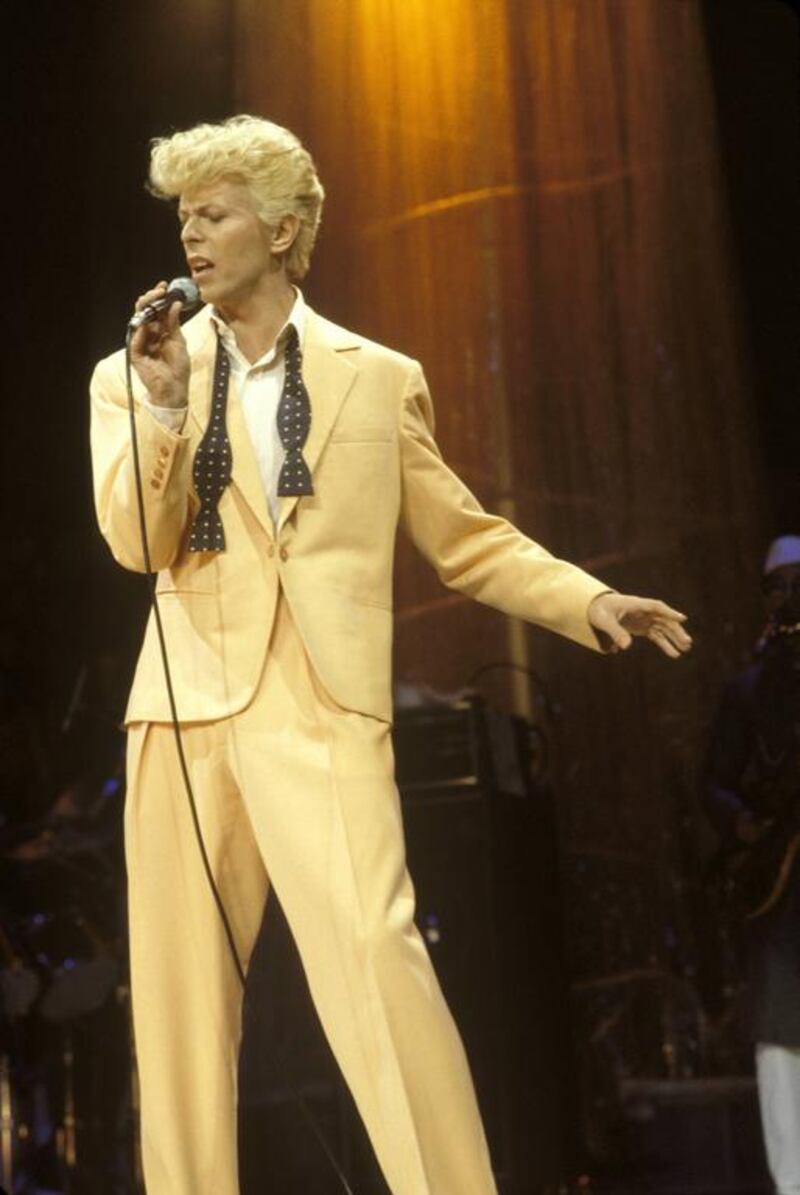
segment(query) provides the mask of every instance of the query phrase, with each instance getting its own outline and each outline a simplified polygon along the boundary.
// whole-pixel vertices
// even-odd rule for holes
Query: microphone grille
[[[168,285],[168,293],[172,294],[177,293],[183,296],[185,306],[196,306],[200,301],[200,294],[198,286],[193,279],[185,277],[179,277],[172,280]]]

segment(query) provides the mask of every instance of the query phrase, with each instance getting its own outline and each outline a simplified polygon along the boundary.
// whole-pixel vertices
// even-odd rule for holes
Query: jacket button
[[[161,488],[159,480],[151,479],[150,484],[152,488],[157,489]]]
[[[164,458],[168,457],[170,451],[168,447],[162,445],[159,449],[159,455]]]
[[[267,554],[269,558],[274,557],[275,553],[275,548],[273,544],[270,544],[267,549]]]
[[[280,552],[280,559],[284,562],[288,560],[288,552],[285,547],[281,547]]]
[[[163,479],[164,475],[162,467],[156,466],[154,469],[154,474],[155,478],[159,480],[159,481]]]

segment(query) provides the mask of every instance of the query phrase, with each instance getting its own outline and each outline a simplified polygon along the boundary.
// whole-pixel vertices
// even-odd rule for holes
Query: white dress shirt
[[[229,402],[239,402],[251,440],[267,502],[273,521],[277,525],[281,501],[277,493],[278,481],[285,454],[278,432],[277,413],[285,376],[285,359],[284,348],[290,324],[295,326],[301,347],[304,339],[306,308],[302,293],[295,287],[295,301],[287,319],[280,331],[273,346],[254,363],[248,362],[237,345],[233,332],[216,311],[212,311],[211,319],[228,354],[230,365]],[[186,408],[166,408],[147,402],[147,406],[156,417],[173,431],[180,431],[186,416]]]

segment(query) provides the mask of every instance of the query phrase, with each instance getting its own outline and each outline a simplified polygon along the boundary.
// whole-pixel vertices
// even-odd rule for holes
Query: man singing
[[[433,437],[433,411],[419,364],[331,323],[308,307],[297,285],[308,269],[325,195],[310,156],[292,133],[263,119],[241,116],[154,142],[149,180],[156,195],[177,200],[183,250],[206,306],[181,329],[177,306],[135,332],[131,349],[147,531],[187,762],[210,863],[244,964],[249,957],[270,885],[278,894],[301,955],[317,1011],[394,1195],[488,1195],[496,1189],[465,1055],[414,920],[414,894],[406,866],[390,739],[393,548],[399,521],[447,586],[597,650],[624,650],[638,634],[675,658],[691,646],[681,615],[661,602],[620,595],[576,567],[555,558],[499,517],[488,515],[443,461]],[[182,782],[158,643],[150,618],[127,710],[129,737],[126,824],[134,1026],[141,1088],[143,1162],[149,1195],[237,1195],[235,1075],[242,992],[203,867]],[[122,352],[99,362],[92,381],[92,448],[97,519],[116,559],[128,569],[144,570]],[[166,293],[163,281],[139,298],[138,310]]]

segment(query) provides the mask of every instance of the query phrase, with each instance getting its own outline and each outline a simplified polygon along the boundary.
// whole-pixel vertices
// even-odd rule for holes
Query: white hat
[[[783,566],[800,564],[800,536],[788,535],[777,538],[770,544],[764,564],[763,571],[766,575]]]

